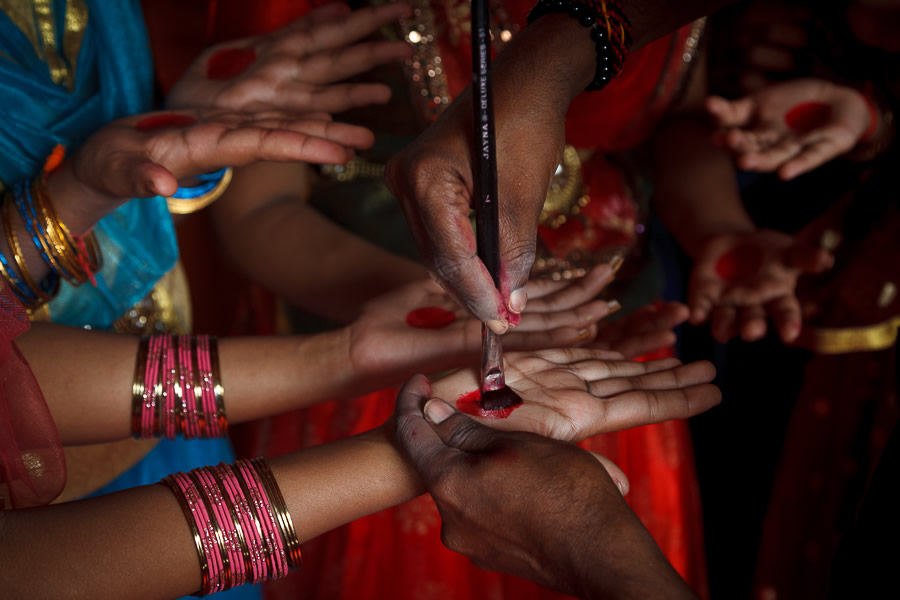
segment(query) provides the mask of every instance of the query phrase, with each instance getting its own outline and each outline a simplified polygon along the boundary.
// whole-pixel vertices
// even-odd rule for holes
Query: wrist
[[[874,87],[867,81],[863,89],[854,91],[860,94],[866,105],[869,118],[866,128],[858,139],[856,145],[845,156],[850,160],[860,162],[872,160],[882,154],[892,144],[894,135],[893,114],[887,103],[879,99]]]
[[[93,187],[85,183],[77,174],[72,160],[66,160],[55,170],[46,176],[46,190],[61,221],[67,225],[72,232],[81,235],[87,232],[101,219],[122,203],[124,199],[118,198],[99,192]],[[63,201],[64,197],[69,201]]]

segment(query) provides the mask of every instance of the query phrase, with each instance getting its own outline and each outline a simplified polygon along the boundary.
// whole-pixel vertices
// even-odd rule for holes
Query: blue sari
[[[65,83],[56,78],[46,56],[51,52],[33,27],[36,17],[30,2],[16,2],[9,14],[0,11],[0,101],[5,118],[0,120],[0,179],[6,186],[40,173],[46,158],[58,143],[71,154],[89,135],[114,119],[153,110],[153,62],[138,0],[53,0],[53,20],[57,34],[56,49],[62,51],[62,63],[71,75]],[[149,293],[157,281],[175,265],[178,255],[174,226],[163,197],[133,199],[100,221],[94,229],[104,257],[104,266],[96,276],[97,286],[86,284],[75,288],[63,280],[59,294],[49,305],[53,321],[69,325],[109,330],[115,321]],[[137,465],[94,494],[98,495],[156,482],[169,473],[235,459],[227,439],[195,441],[162,440]],[[80,20],[87,22],[80,30],[81,42],[74,56],[65,56],[66,37]],[[232,597],[259,598],[258,589],[247,587],[228,592]]]

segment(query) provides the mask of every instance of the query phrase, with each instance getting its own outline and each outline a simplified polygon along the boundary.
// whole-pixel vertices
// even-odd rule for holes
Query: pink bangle
[[[237,556],[233,545],[234,531],[234,522],[224,509],[221,494],[216,483],[209,474],[207,469],[196,469],[189,473],[197,487],[202,490],[202,498],[214,528],[215,538],[218,544],[223,564],[223,589],[228,589],[237,585],[236,571],[242,562],[242,557]]]
[[[200,381],[200,387],[204,419],[204,425],[207,437],[219,437],[221,433],[218,426],[218,418],[212,379],[213,375],[210,362],[209,341],[208,335],[195,336],[198,377]]]
[[[222,466],[206,468],[206,475],[213,480],[218,488],[219,495],[221,499],[223,511],[230,520],[231,526],[230,540],[232,553],[232,565],[234,569],[233,586],[242,585],[250,581],[252,566],[250,558],[249,545],[247,541],[243,519],[235,502],[234,496],[220,472]]]
[[[235,463],[250,494],[249,498],[254,506],[263,528],[265,547],[270,566],[269,576],[275,578],[282,577],[286,567],[282,559],[283,553],[280,547],[276,524],[272,516],[268,500],[251,464],[245,460],[240,460]]]
[[[196,527],[199,532],[208,571],[207,586],[200,590],[203,595],[217,591],[221,588],[222,580],[221,558],[217,549],[217,545],[212,535],[210,522],[204,506],[194,485],[185,473],[177,473],[172,476],[191,511]],[[201,572],[204,565],[201,564]]]
[[[261,459],[237,461],[234,465],[223,464],[170,475],[162,481],[175,493],[191,529],[201,566],[201,595],[224,590],[246,583],[254,583],[283,576],[299,566],[299,544],[280,490],[267,464]]]

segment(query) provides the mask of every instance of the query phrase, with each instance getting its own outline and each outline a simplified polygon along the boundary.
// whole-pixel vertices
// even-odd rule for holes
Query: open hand
[[[107,125],[90,137],[73,156],[72,165],[75,176],[81,184],[101,194],[121,199],[159,195],[170,196],[177,190],[179,179],[228,167],[242,166],[258,161],[272,161],[328,163],[345,163],[356,148],[367,148],[373,141],[371,133],[360,127],[317,119],[300,118],[284,113],[264,113],[254,114],[222,110],[191,110],[139,115],[118,120]]]
[[[786,181],[813,169],[850,150],[858,143],[870,127],[871,117],[865,98],[859,91],[824,80],[814,79],[798,79],[776,84],[737,100],[731,101],[713,95],[705,101],[707,109],[721,129],[716,135],[718,142],[735,154],[738,166],[747,170],[775,172]]]
[[[366,304],[359,318],[349,327],[351,338],[351,358],[355,371],[367,377],[391,377],[387,384],[396,383],[417,371],[433,373],[477,362],[481,351],[481,322],[472,317],[437,284],[429,279],[398,288]],[[608,265],[600,265],[582,279],[560,282],[537,280],[529,282],[526,289],[531,299],[517,326],[503,337],[503,347],[508,350],[525,350],[569,346],[593,337],[597,322],[610,312],[607,302],[593,299],[611,279],[612,271]]]
[[[694,265],[689,282],[688,301],[691,311],[690,322],[696,325],[710,320],[713,336],[722,343],[739,334],[746,341],[758,340],[765,335],[767,328],[767,317],[771,318],[782,340],[787,343],[796,339],[801,329],[802,315],[795,292],[798,278],[803,273],[818,273],[830,267],[834,257],[824,249],[808,245],[787,234],[770,230],[759,230],[751,233],[724,234],[711,237],[704,245]]]
[[[404,41],[362,41],[380,28],[410,14],[410,6],[400,3],[391,3],[377,7],[367,7],[352,11],[344,3],[331,3],[316,9],[276,32],[213,46],[197,58],[165,100],[169,108],[211,107],[255,112],[276,110],[298,113],[338,113],[355,107],[386,102],[390,97],[390,87],[381,83],[354,83],[345,81],[379,65],[408,57],[412,51]]]
[[[588,346],[592,348],[615,351],[620,353],[626,358],[631,359],[674,345],[676,338],[673,329],[691,316],[688,307],[678,302],[668,302],[660,305],[649,305],[636,310],[615,320],[605,320],[598,323],[596,337]]]
[[[644,362],[626,361],[617,353],[579,348],[569,348],[528,353],[508,353],[504,356],[506,385],[522,398],[523,403],[501,418],[502,414],[480,410],[474,401],[481,380],[475,369],[462,369],[433,383],[432,396],[446,400],[490,427],[503,430],[527,431],[560,440],[577,442],[595,435],[668,420],[688,418],[707,410],[720,402],[722,393],[710,383],[716,374],[710,362],[701,361],[684,365],[676,358]]]

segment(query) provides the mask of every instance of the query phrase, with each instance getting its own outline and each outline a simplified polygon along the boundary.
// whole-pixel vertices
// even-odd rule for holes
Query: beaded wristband
[[[201,566],[201,589],[194,595],[205,595],[247,583],[256,583],[284,576],[301,566],[299,543],[280,490],[267,464],[261,458],[251,461],[241,460],[231,465],[223,464],[170,475],[161,481],[174,492],[189,524]]]
[[[527,18],[529,24],[546,14],[563,12],[578,20],[581,25],[590,28],[590,35],[595,44],[597,64],[593,81],[587,86],[586,91],[600,90],[622,72],[627,54],[632,44],[630,23],[618,2],[614,0],[539,0],[531,10]]]
[[[162,436],[173,439],[180,434],[187,439],[225,437],[227,429],[227,420],[224,407],[224,390],[219,377],[217,340],[208,336],[181,336],[158,335],[143,339],[139,344],[132,387],[132,434],[139,438]]]

